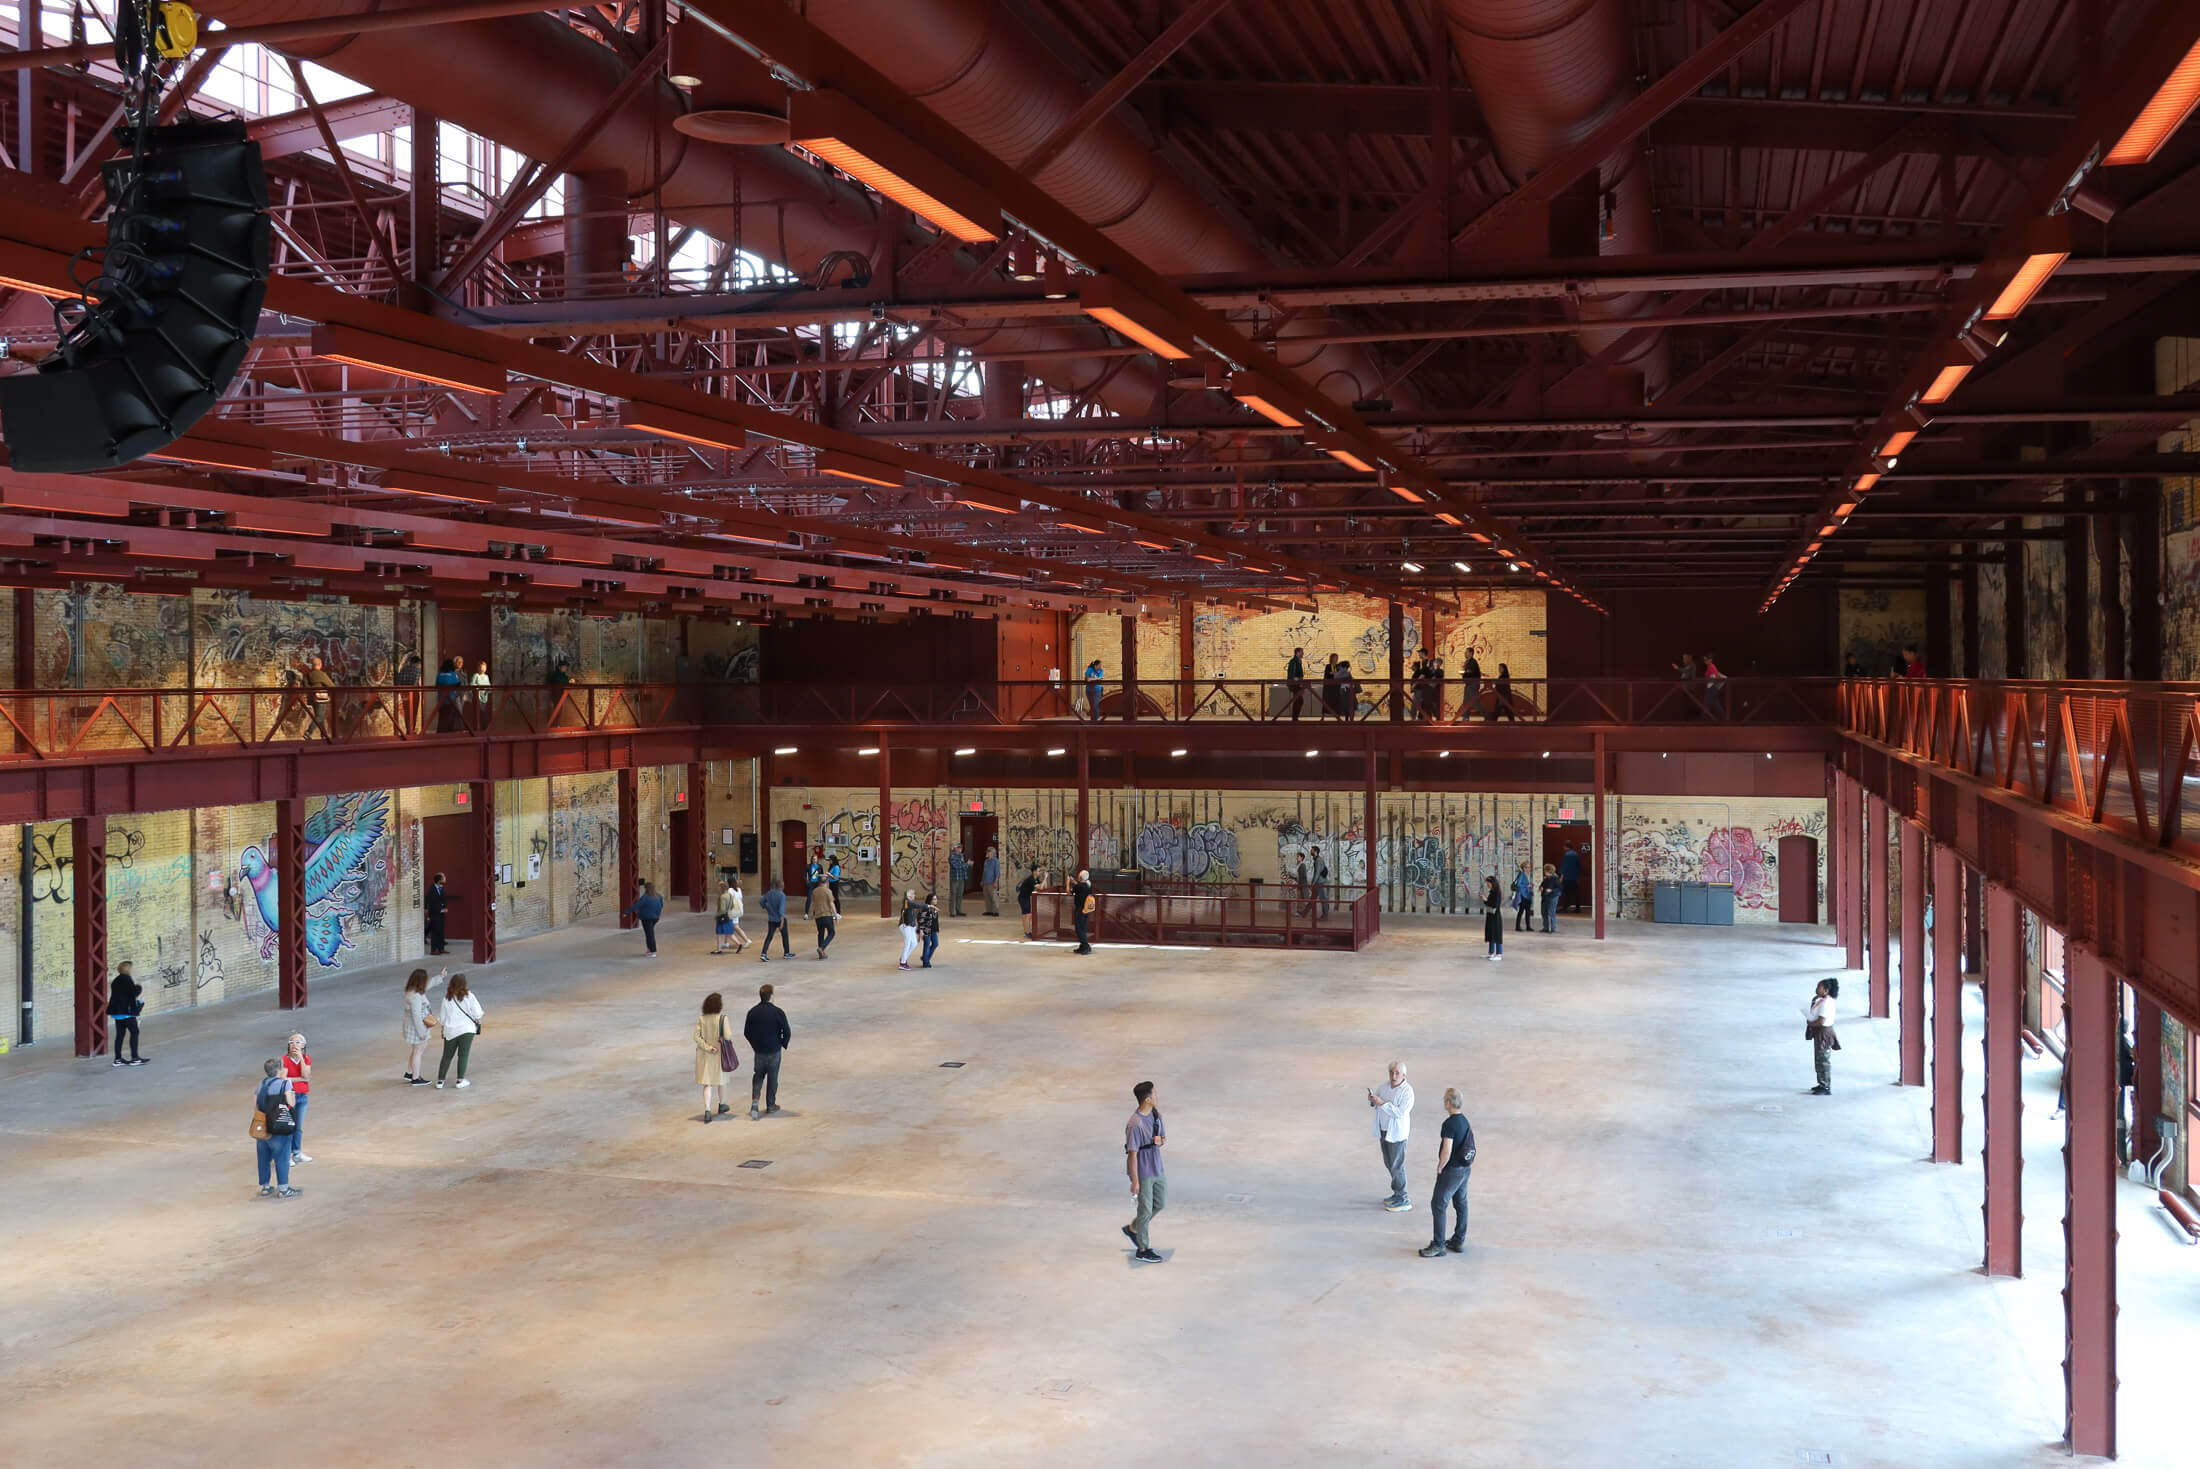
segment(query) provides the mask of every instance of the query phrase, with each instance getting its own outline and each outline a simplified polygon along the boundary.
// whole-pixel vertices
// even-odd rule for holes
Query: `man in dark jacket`
[[[111,1022],[110,1055],[113,1066],[141,1065],[146,1063],[139,1052],[139,1022],[143,1008],[143,991],[132,975],[130,962],[126,961],[119,965],[110,985],[107,1014]],[[129,1042],[130,1060],[123,1059],[123,1042],[126,1036]]]
[[[1569,843],[1560,857],[1559,874],[1561,881],[1561,907],[1568,911],[1579,912],[1582,906],[1580,883],[1582,866],[1580,853],[1575,845]]]
[[[644,934],[648,955],[653,958],[658,957],[656,938],[656,925],[663,913],[663,899],[655,893],[651,883],[644,881],[640,884],[640,896],[624,911],[637,918]]]
[[[445,931],[447,908],[447,898],[444,887],[445,873],[436,872],[425,896],[426,939],[429,955],[441,955],[447,952]]]
[[[774,934],[778,935],[782,944],[783,957],[791,958],[791,946],[786,919],[786,897],[779,880],[775,877],[760,901],[767,920],[767,932],[764,938],[761,961],[769,961],[769,945]]]
[[[1074,925],[1078,943],[1073,952],[1082,955],[1089,955],[1093,952],[1090,941],[1090,926],[1091,916],[1087,905],[1094,903],[1094,892],[1087,869],[1080,869],[1070,887]]]
[[[751,1120],[759,1119],[758,1097],[763,1096],[763,1113],[776,1113],[780,1110],[776,1098],[782,1054],[791,1039],[791,1028],[783,1011],[771,1002],[774,988],[770,983],[759,987],[760,1001],[747,1012],[744,1022],[744,1035],[752,1051],[752,1089]]]
[[[1016,894],[1023,925],[1027,938],[1031,936],[1033,923],[1034,895],[1042,880],[1042,870],[1035,864],[1017,887]]]

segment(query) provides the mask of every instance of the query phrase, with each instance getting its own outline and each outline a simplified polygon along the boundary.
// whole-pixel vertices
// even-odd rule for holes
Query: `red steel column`
[[[1864,968],[1863,888],[1865,851],[1862,838],[1864,790],[1860,783],[1852,780],[1848,783],[1848,798],[1845,809],[1842,846],[1843,866],[1846,876],[1845,967],[1852,971]]]
[[[1121,686],[1124,705],[1123,720],[1130,721],[1136,720],[1139,691],[1138,642],[1138,618],[1134,612],[1121,617]]]
[[[496,843],[497,801],[496,781],[471,781],[471,803],[474,815],[472,836],[475,846],[475,869],[481,885],[482,901],[475,921],[472,942],[472,962],[476,964],[494,963],[496,956],[497,902],[500,890]],[[622,847],[627,841],[623,819],[625,813],[622,801]]]
[[[2065,1153],[2066,1187],[2066,1279],[2064,1293],[2066,1325],[2066,1445],[2073,1454],[2115,1456],[2115,1325],[2116,1319],[2115,1106],[2118,1083],[2118,984],[2091,946],[2073,940],[2067,945],[2068,1113]]]
[[[1829,890],[1826,896],[1834,931],[1833,942],[1837,948],[1846,944],[1845,866],[1843,859],[1842,823],[1846,797],[1847,776],[1835,767],[1831,773],[1825,853],[1826,871],[1829,877]]]
[[[618,921],[620,929],[635,929],[639,920],[623,910],[639,897],[639,851],[638,773],[633,767],[622,767],[617,771],[618,811],[618,901],[621,911]]]
[[[1594,775],[1591,867],[1594,875],[1594,927],[1596,940],[1606,938],[1605,894],[1608,875],[1605,866],[1609,851],[1605,838],[1605,814],[1606,760],[1604,735],[1600,732],[1593,735],[1595,771]]]
[[[716,892],[715,877],[709,861],[711,850],[707,789],[707,768],[702,762],[690,762],[686,768],[689,819],[691,886],[689,897],[690,912],[700,913],[709,908]]]
[[[1986,884],[1983,922],[1985,1027],[1984,1266],[1986,1275],[2021,1276],[2022,1174],[2021,1121],[2021,1034],[2024,1018],[2021,912],[2014,892],[1996,882]]]
[[[1869,977],[1868,981],[1869,1013],[1875,1017],[1888,1013],[1890,982],[1889,959],[1889,807],[1885,800],[1876,794],[1867,796],[1866,862]]]
[[[1076,841],[1077,865],[1080,870],[1090,868],[1090,796],[1089,745],[1080,730],[1077,739],[1076,753],[1077,759]]]
[[[304,865],[304,800],[293,798],[276,802],[275,852],[271,854],[277,894],[278,1005],[283,1010],[304,1008],[308,1002],[308,954],[305,938]]]
[[[880,917],[896,917],[893,872],[892,780],[891,775],[892,749],[889,735],[882,729],[878,734],[878,856]]]
[[[1900,823],[1900,878],[1902,913],[1898,1082],[1903,1085],[1925,1085],[1925,1031],[1924,1027],[1927,956],[1923,921],[1926,881],[1923,832],[1915,823],[1905,820]]]
[[[82,1058],[104,1053],[108,1050],[107,913],[105,817],[75,817],[71,823],[72,856],[71,860],[75,979],[75,1054]]]
[[[1404,666],[1404,609],[1400,603],[1393,601],[1388,604],[1387,625],[1388,649],[1389,719],[1393,722],[1402,722],[1406,716]]]
[[[2132,1157],[2143,1162],[2152,1156],[2159,1144],[2154,1124],[2163,1111],[2164,1081],[2162,1062],[2162,1029],[2163,1011],[2160,1005],[2135,992],[2134,1083]]]
[[[1962,1162],[1962,957],[1964,876],[1960,856],[1952,846],[1933,844],[1934,924],[1931,1107],[1934,1162]]]

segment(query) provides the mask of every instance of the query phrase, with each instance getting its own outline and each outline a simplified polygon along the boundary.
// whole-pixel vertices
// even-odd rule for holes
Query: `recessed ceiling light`
[[[1311,758],[1316,757],[1320,751],[1311,749],[1305,752],[1306,757]]]
[[[864,747],[859,749],[858,754],[864,756],[871,756],[879,754],[879,747]]]
[[[1451,752],[1448,750],[1440,751],[1439,758],[1449,758]]]
[[[1550,752],[1546,750],[1547,751],[1542,752],[1542,758],[1546,759],[1550,758]]]
[[[787,747],[776,747],[774,750],[775,755],[791,755],[798,752],[797,747],[789,746]]]
[[[1410,573],[1419,573],[1423,571],[1423,567],[1420,564],[1409,561],[1403,561],[1401,564],[1402,569]]]
[[[672,85],[684,89],[691,89],[701,85],[701,78],[692,74],[677,73],[670,75],[667,79]]]
[[[1046,754],[1053,757],[1058,757],[1067,753],[1065,748],[1061,747],[1047,749]]]
[[[953,754],[959,757],[975,755],[977,749],[973,748],[961,748],[954,751]]]
[[[1170,753],[1172,757],[1182,757],[1188,754],[1187,749],[1183,748],[1172,749]]]
[[[1456,570],[1462,573],[1469,573],[1470,569],[1468,565],[1462,561],[1455,561],[1453,563]]]

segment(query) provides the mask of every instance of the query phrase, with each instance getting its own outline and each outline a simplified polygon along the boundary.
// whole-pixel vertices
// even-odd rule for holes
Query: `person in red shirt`
[[[290,1137],[293,1164],[311,1162],[312,1158],[303,1151],[302,1138],[310,1088],[311,1058],[305,1047],[305,1036],[293,1033],[289,1038],[285,1054],[282,1059],[282,1074],[291,1080],[295,1099],[295,1114],[297,1129]]]
[[[1915,647],[1906,645],[1902,648],[1902,659],[1905,677],[1919,679],[1926,677],[1925,666]]]

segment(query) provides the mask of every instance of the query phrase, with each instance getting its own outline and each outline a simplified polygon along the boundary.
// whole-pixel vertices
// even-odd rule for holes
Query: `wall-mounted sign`
[[[982,799],[972,799],[968,804],[968,811],[976,813],[982,813],[986,810],[985,803]]]
[[[1557,814],[1559,819],[1563,821],[1571,821],[1574,817],[1574,812],[1572,808],[1560,808]]]
[[[454,795],[454,804],[462,807],[470,804],[470,791],[464,787],[460,787]]]

